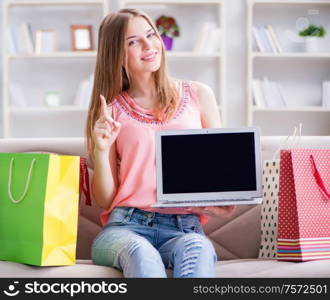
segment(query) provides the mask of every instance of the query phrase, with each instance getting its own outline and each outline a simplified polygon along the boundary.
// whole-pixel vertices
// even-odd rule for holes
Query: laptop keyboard
[[[212,206],[213,203],[215,206],[222,205],[226,205],[226,202],[230,203],[227,205],[233,205],[233,202],[237,201],[241,202],[243,201],[247,203],[252,201],[256,199],[254,198],[247,198],[243,199],[233,199],[217,200],[213,200],[193,201],[163,201],[156,204],[163,206],[164,207],[182,207],[201,206]]]

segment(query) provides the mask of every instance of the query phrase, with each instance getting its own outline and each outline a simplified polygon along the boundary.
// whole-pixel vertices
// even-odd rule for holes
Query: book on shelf
[[[266,26],[253,26],[252,30],[255,43],[259,52],[266,53],[264,52],[273,53],[280,53],[282,52],[282,48],[277,37],[273,28],[270,24]]]
[[[33,39],[31,24],[27,23],[22,23],[19,25],[13,25],[9,26],[6,32],[6,38],[8,46],[8,52],[11,54],[31,54],[34,52]]]
[[[261,26],[262,27],[258,27],[258,32],[261,37],[261,40],[266,50],[265,52],[275,52],[272,48],[265,27]]]
[[[276,34],[272,26],[273,25],[267,25],[266,28],[270,35],[272,40],[275,45],[275,46],[277,53],[282,53],[283,51],[283,50],[280,44]]]
[[[286,107],[287,105],[287,103],[285,93],[282,86],[279,82],[275,82],[275,86],[278,92],[279,98],[282,104],[282,107]]]
[[[215,27],[210,31],[206,42],[203,49],[203,54],[208,54],[217,53],[220,51],[221,35],[221,28],[219,27]]]
[[[27,107],[27,101],[24,93],[22,89],[21,85],[15,82],[13,82],[9,84],[9,91],[11,106],[18,107]]]
[[[93,74],[91,74],[88,79],[85,79],[80,82],[73,102],[73,105],[79,106],[84,108],[88,108],[91,99],[92,93],[94,79],[93,78]]]
[[[35,51],[37,54],[48,53],[52,53],[58,51],[58,44],[59,40],[58,33],[56,30],[52,29],[40,29],[36,31],[35,47]]]
[[[322,107],[325,108],[330,108],[330,81],[328,81],[324,80],[322,83]]]
[[[13,28],[10,26],[6,28],[5,33],[6,37],[7,51],[9,54],[16,54],[18,53],[18,49],[17,42],[15,36],[13,32]]]
[[[196,42],[194,46],[193,51],[194,53],[203,54],[209,54],[216,53],[220,50],[221,36],[221,30],[219,26],[218,28],[215,22],[205,22],[201,27],[197,36]]]
[[[252,88],[254,103],[256,107],[263,108],[267,107],[270,108],[277,108],[286,107],[286,98],[282,87],[280,83],[270,80],[266,77],[264,77],[263,80],[258,80],[254,79],[252,82]]]
[[[270,108],[279,108],[287,106],[285,104],[286,102],[284,98],[283,99],[281,95],[284,91],[280,92],[279,89],[279,85],[277,82],[271,81],[265,76],[263,79],[262,87],[265,98],[266,105]]]
[[[275,44],[269,31],[266,27],[262,27],[262,32],[263,30],[266,39],[269,46],[270,52],[276,53],[277,51]]]
[[[259,80],[255,80],[255,78],[252,82],[252,89],[254,102],[255,106],[259,107],[260,108],[265,108],[266,106],[266,105],[262,89],[261,85],[261,81]]]
[[[252,29],[255,42],[256,46],[258,51],[263,53],[267,51],[266,50],[263,43],[261,39],[261,34],[260,36],[259,31],[257,27],[255,26],[254,25]]]
[[[273,94],[272,86],[271,83],[267,77],[264,77],[262,81],[262,89],[264,96],[264,97],[267,107],[271,108],[275,108],[276,106],[276,100],[274,95]]]
[[[22,39],[23,37],[23,42],[25,46],[26,51],[28,54],[32,54],[34,51],[33,40],[33,36],[31,24],[27,23],[22,23],[20,26],[20,31]]]

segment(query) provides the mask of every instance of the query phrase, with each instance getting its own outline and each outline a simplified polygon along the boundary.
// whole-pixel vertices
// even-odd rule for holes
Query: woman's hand
[[[109,151],[111,146],[116,139],[119,133],[121,127],[120,123],[115,121],[110,115],[107,107],[106,100],[103,95],[100,95],[101,103],[101,113],[99,118],[94,125],[93,136],[96,151]]]
[[[233,213],[236,208],[237,207],[233,205],[231,206],[218,206],[198,207],[192,207],[187,209],[189,212],[201,215],[218,216],[222,216],[227,217]]]

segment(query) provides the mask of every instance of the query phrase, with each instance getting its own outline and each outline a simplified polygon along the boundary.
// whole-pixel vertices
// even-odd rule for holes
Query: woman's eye
[[[155,34],[154,32],[150,33],[146,36],[149,38],[153,37]]]
[[[136,40],[132,40],[127,44],[130,46],[136,44],[137,41]]]

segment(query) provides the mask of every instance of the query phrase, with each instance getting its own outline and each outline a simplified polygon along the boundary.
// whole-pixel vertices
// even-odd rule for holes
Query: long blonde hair
[[[125,36],[129,20],[135,17],[143,17],[155,31],[157,38],[161,39],[156,27],[146,14],[135,9],[131,9],[127,8],[108,15],[104,18],[100,25],[98,33],[98,47],[96,63],[94,74],[94,82],[91,99],[88,111],[86,127],[85,132],[87,140],[87,153],[93,157],[94,142],[92,136],[93,129],[96,122],[100,115],[101,107],[100,94],[104,95],[107,100],[107,104],[112,104],[115,97],[123,91],[128,90],[130,86],[129,77],[127,73],[126,53]],[[169,120],[175,111],[178,103],[178,95],[173,80],[167,75],[166,64],[165,49],[162,42],[162,52],[160,68],[154,74],[157,101],[155,105],[155,111],[156,117],[161,121]]]

